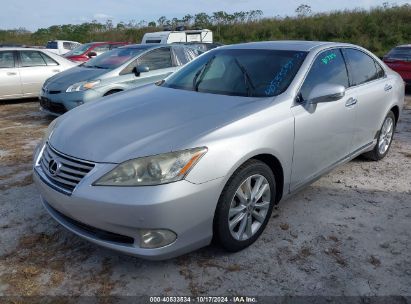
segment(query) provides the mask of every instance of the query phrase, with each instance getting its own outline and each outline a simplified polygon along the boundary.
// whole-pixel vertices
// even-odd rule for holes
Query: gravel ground
[[[57,224],[48,216],[41,206],[38,192],[32,183],[30,168],[33,147],[37,144],[51,119],[38,111],[38,103],[34,101],[7,102],[0,105],[0,295],[14,296],[51,295],[249,295],[347,295],[358,296],[411,295],[411,96],[407,96],[406,108],[398,126],[392,148],[387,158],[377,163],[358,158],[339,168],[279,205],[261,238],[251,247],[239,253],[230,254],[211,246],[172,260],[157,262],[150,262],[116,253],[93,245],[73,235]]]

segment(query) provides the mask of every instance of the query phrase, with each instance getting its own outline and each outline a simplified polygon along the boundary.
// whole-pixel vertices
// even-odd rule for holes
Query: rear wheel
[[[214,220],[214,237],[226,250],[235,252],[244,249],[256,241],[263,231],[271,215],[272,209],[274,205],[276,195],[275,178],[270,168],[263,162],[256,160],[250,160],[241,166],[233,175],[227,183],[220,197],[217,207]]]
[[[377,161],[383,159],[387,154],[391,145],[395,129],[395,122],[396,122],[394,113],[391,110],[387,115],[379,132],[378,139],[377,143],[373,150],[364,154],[364,156],[372,160]]]

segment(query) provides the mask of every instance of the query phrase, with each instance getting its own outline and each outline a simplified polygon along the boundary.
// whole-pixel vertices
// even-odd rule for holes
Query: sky
[[[37,0],[0,0],[0,29],[10,29],[23,27],[29,30],[34,31],[40,28],[63,24],[76,24],[96,20],[104,23],[109,18],[115,23],[122,21],[127,22],[133,20],[157,21],[159,17],[164,16],[170,19],[174,17],[180,18],[187,14],[195,14],[201,12],[211,13],[217,11],[225,11],[229,13],[259,9],[263,11],[264,17],[281,16],[294,16],[295,9],[301,4],[309,4],[314,12],[325,12],[340,9],[368,8],[380,5],[385,2],[398,5],[411,4],[411,0],[397,0],[393,1],[385,0],[284,0],[158,0]]]

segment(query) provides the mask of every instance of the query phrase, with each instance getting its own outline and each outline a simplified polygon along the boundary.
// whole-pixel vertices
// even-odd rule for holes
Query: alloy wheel
[[[378,150],[381,155],[385,154],[389,147],[393,136],[394,128],[394,122],[392,118],[393,117],[387,117],[384,122],[381,130],[378,145]]]
[[[266,178],[259,174],[258,174],[247,177],[241,184],[236,191],[230,205],[228,220],[229,229],[231,234],[236,240],[243,241],[247,240],[257,233],[266,219],[270,205],[271,199],[271,195],[270,186]]]

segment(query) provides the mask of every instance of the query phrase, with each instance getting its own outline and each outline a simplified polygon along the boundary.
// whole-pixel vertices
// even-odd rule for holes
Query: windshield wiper
[[[193,89],[198,92],[198,88],[204,77],[209,67],[216,56],[215,55],[211,57],[205,64],[195,75],[193,79]]]
[[[252,96],[253,92],[255,91],[255,87],[253,83],[249,74],[243,65],[239,62],[237,58],[234,58],[234,60],[237,65],[240,69],[243,74],[244,78],[245,86],[246,86],[247,94],[249,97]]]

